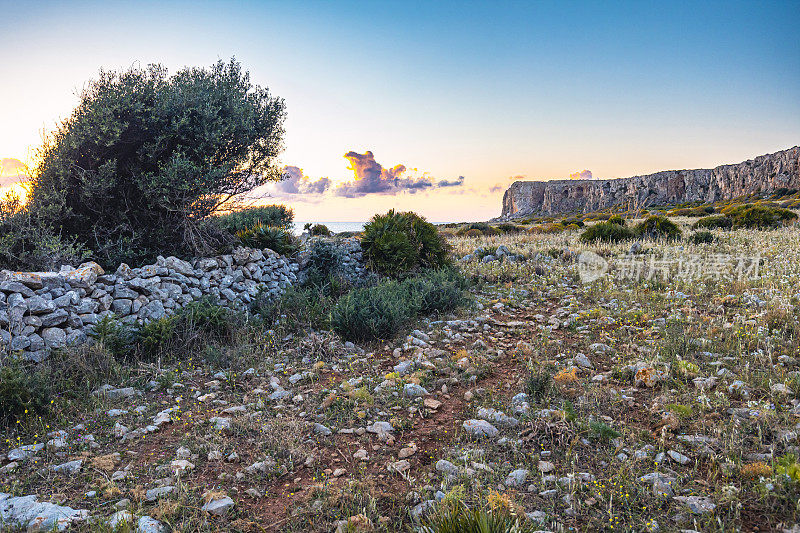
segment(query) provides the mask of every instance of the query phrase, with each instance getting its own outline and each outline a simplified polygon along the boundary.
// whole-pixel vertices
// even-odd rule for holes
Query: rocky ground
[[[800,465],[797,458],[800,379],[798,356],[798,229],[772,231],[719,233],[716,244],[682,247],[680,253],[719,257],[731,253],[759,253],[763,259],[758,280],[739,280],[728,274],[689,280],[652,278],[634,281],[609,277],[583,284],[577,270],[577,233],[454,239],[460,266],[473,281],[474,304],[460,315],[426,319],[402,339],[374,346],[353,346],[328,333],[289,336],[262,334],[241,340],[236,361],[225,368],[209,368],[190,353],[179,365],[131,368],[128,379],[99,388],[87,409],[66,405],[53,420],[22,420],[5,431],[0,466],[0,517],[6,530],[150,531],[405,531],[444,499],[526,516],[541,531],[770,531],[797,530]],[[647,243],[641,257],[674,249],[674,243]],[[627,246],[592,248],[604,258],[627,252]],[[504,245],[516,260],[502,260]]]

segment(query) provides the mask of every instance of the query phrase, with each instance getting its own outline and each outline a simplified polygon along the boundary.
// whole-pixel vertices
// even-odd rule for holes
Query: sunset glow
[[[679,168],[703,168],[743,160],[798,144],[800,137],[800,44],[793,26],[800,15],[797,2],[777,2],[761,5],[733,2],[632,9],[625,4],[588,4],[578,11],[555,3],[498,10],[489,4],[453,9],[447,4],[422,4],[411,10],[392,2],[369,5],[244,2],[240,4],[166,2],[129,5],[89,2],[16,4],[6,5],[4,45],[0,51],[5,81],[0,87],[0,158],[24,161],[77,103],[81,88],[103,68],[115,69],[160,62],[173,72],[186,65],[203,65],[234,56],[250,71],[252,79],[286,100],[288,115],[282,164],[289,168],[303,193],[289,193],[280,184],[259,192],[291,205],[299,219],[362,220],[387,208],[416,209],[432,220],[479,220],[498,215],[503,192],[514,179],[614,178]],[[3,163],[0,187],[22,175],[15,163]],[[370,151],[375,159],[354,164],[350,153],[364,157]],[[75,35],[76,25],[93,30]]]

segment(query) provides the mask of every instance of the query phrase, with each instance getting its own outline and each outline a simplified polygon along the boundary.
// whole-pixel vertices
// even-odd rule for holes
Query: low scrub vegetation
[[[635,236],[634,231],[623,224],[615,222],[608,221],[606,222],[600,222],[589,227],[581,234],[580,239],[583,243],[602,242],[613,243],[631,239]]]
[[[464,304],[466,283],[463,277],[454,270],[445,269],[429,272],[400,281],[390,280],[383,281],[374,286],[356,289],[345,295],[334,306],[331,313],[331,323],[333,330],[346,339],[356,341],[369,341],[392,338],[407,324],[421,315],[430,313],[451,311]]]
[[[361,243],[363,253],[369,267],[381,274],[393,277],[400,277],[422,269],[439,268],[446,266],[449,262],[448,252],[449,248],[445,238],[440,234],[435,226],[413,212],[398,212],[391,210],[384,215],[375,215],[365,226]]]
[[[289,230],[279,227],[268,226],[258,221],[256,224],[236,233],[239,243],[247,247],[262,249],[268,248],[282,255],[291,256],[299,249],[299,243],[297,239]]]
[[[294,214],[292,210],[283,205],[269,205],[265,206],[250,207],[236,210],[226,214],[216,217],[216,221],[222,229],[232,234],[249,229],[258,224],[271,227],[286,229],[291,229],[293,222]]]
[[[674,240],[679,239],[682,233],[681,229],[673,222],[664,216],[653,215],[636,225],[634,229],[636,235],[644,238]]]

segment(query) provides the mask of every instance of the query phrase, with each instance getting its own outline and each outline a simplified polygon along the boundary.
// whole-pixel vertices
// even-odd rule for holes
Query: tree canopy
[[[74,237],[91,251],[96,260],[112,265],[121,261],[137,262],[171,249],[175,254],[205,252],[215,236],[204,221],[207,216],[228,206],[239,196],[270,180],[280,179],[277,157],[283,148],[285,109],[284,100],[270,95],[268,89],[253,85],[237,61],[218,62],[209,68],[186,68],[171,76],[163,66],[155,65],[123,71],[101,71],[99,77],[88,84],[71,116],[63,121],[39,151],[39,163],[32,180],[29,211],[57,233]]]

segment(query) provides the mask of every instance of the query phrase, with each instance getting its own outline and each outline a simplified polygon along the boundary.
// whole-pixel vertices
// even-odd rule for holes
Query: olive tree
[[[270,180],[281,179],[277,158],[283,147],[285,111],[284,100],[270,95],[268,89],[253,85],[237,61],[218,62],[209,68],[186,68],[170,76],[164,67],[157,65],[120,71],[101,71],[99,77],[89,83],[81,95],[79,105],[45,142],[39,153],[39,162],[33,177],[29,208],[42,222],[62,234],[72,236],[91,251],[94,258],[110,266],[121,261],[134,262],[149,259],[160,253],[188,254],[208,251],[216,237],[208,216],[230,206],[237,198]]]

